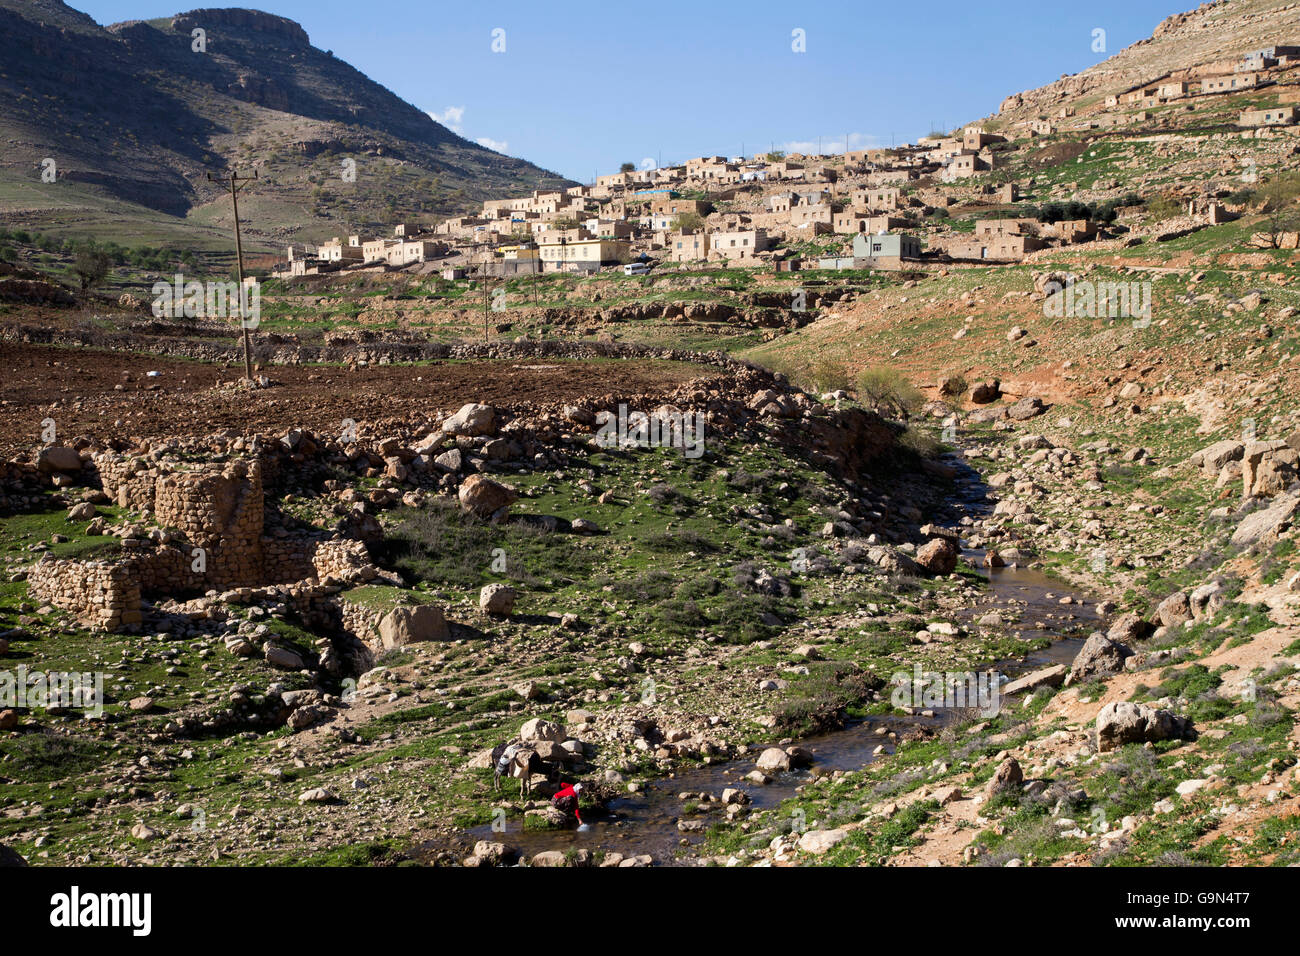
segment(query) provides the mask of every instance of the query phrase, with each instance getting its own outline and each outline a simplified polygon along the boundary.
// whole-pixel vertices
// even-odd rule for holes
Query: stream
[[[770,808],[797,795],[797,789],[814,777],[838,770],[855,771],[895,751],[891,731],[901,739],[909,728],[942,726],[944,716],[875,717],[851,722],[840,729],[795,741],[813,755],[812,767],[776,775],[765,786],[747,780],[759,750],[738,759],[680,770],[673,776],[649,781],[636,793],[625,793],[607,802],[604,814],[588,814],[587,830],[523,830],[521,819],[508,819],[504,831],[495,831],[490,823],[463,832],[470,843],[480,840],[502,842],[528,857],[543,851],[583,848],[630,855],[649,854],[659,866],[691,862],[689,847],[702,842],[704,833],[680,833],[676,822],[683,817],[681,791],[719,793],[727,787],[743,790],[749,797],[752,810]],[[1011,678],[1049,665],[1071,663],[1097,620],[1093,598],[1079,595],[1033,568],[982,569],[989,583],[980,602],[953,615],[965,626],[992,610],[1005,612],[1012,632],[1025,639],[1049,639],[1050,645],[1019,659],[989,662],[989,666]],[[987,515],[993,506],[985,485],[961,457],[953,455],[948,459],[959,471],[947,517],[969,515],[976,519]],[[973,567],[982,567],[983,551],[969,548],[962,555]],[[1067,594],[1075,599],[1069,606],[1058,603]],[[712,814],[695,817],[709,822]]]

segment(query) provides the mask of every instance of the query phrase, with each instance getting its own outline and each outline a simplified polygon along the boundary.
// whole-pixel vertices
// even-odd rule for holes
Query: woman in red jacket
[[[552,805],[566,814],[572,810],[579,825],[583,825],[579,810],[579,797],[582,790],[582,783],[570,784],[565,783],[556,793],[551,800]]]

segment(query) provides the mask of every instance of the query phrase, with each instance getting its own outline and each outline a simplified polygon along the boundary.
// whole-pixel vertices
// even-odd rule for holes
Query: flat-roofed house
[[[318,248],[318,257],[324,262],[360,263],[364,261],[363,249],[360,243],[351,241],[354,237],[349,237],[349,241],[345,243],[340,237],[333,237],[328,242],[321,244]]]
[[[1201,90],[1202,94],[1229,92],[1255,88],[1259,82],[1259,74],[1255,72],[1206,77],[1201,80]]]
[[[1038,224],[1037,220],[1028,218],[1005,218],[999,219],[976,220],[974,233],[977,238],[984,239],[1014,235],[1032,235],[1036,233]]]
[[[1033,235],[1014,235],[1004,234],[970,239],[962,239],[949,243],[947,251],[950,256],[961,259],[983,259],[1001,261],[1018,261],[1030,252],[1043,248],[1044,244],[1042,240]]]
[[[855,207],[872,211],[893,211],[899,209],[901,202],[901,190],[895,187],[862,187],[852,191],[850,195],[851,202]]]
[[[1297,106],[1278,106],[1262,109],[1243,111],[1239,116],[1238,125],[1245,127],[1256,127],[1280,125],[1290,125],[1297,122]]]
[[[612,265],[625,261],[630,253],[630,243],[625,240],[597,238],[582,238],[571,241],[555,241],[545,234],[539,239],[539,248],[543,271],[594,272],[606,265]]]
[[[919,260],[922,254],[920,239],[909,235],[898,233],[880,233],[867,235],[861,234],[855,236],[853,242],[853,256],[855,268],[900,269],[905,262]]]
[[[670,261],[678,262],[698,261],[707,259],[710,246],[710,234],[702,232],[683,232],[669,236],[668,245]]]
[[[709,243],[710,247],[709,252],[711,258],[727,260],[750,258],[759,252],[769,248],[770,242],[765,229],[739,229],[734,231],[716,232],[710,235]]]
[[[361,245],[364,263],[387,261],[387,248],[394,243],[390,240],[380,238],[364,241]]]

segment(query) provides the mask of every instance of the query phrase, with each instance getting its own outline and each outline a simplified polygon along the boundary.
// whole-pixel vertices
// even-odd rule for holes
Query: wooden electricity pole
[[[237,275],[239,286],[239,303],[240,323],[242,331],[245,372],[245,380],[252,381],[251,345],[249,331],[244,312],[245,293],[242,254],[242,243],[237,198],[238,190],[249,182],[257,180],[258,176],[256,170],[252,176],[239,176],[233,169],[228,178],[208,174],[209,181],[222,183],[226,185],[231,195],[234,215],[237,258]]]

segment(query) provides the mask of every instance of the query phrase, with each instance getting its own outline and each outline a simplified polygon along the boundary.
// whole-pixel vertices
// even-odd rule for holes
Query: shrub
[[[940,390],[942,395],[946,397],[952,397],[963,395],[968,389],[968,383],[964,375],[958,374],[945,377]]]
[[[869,368],[860,373],[857,382],[857,394],[859,401],[881,414],[899,417],[906,419],[921,406],[923,398],[919,390],[896,370],[888,368]]]

